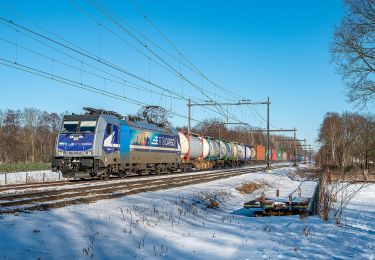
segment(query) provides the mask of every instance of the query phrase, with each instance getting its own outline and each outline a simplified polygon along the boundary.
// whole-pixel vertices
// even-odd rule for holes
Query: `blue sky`
[[[324,114],[329,111],[341,112],[355,109],[346,100],[343,83],[330,62],[329,46],[334,28],[344,13],[341,0],[229,1],[181,1],[171,0],[155,1],[137,0],[136,4],[140,6],[151,20],[199,70],[220,85],[248,99],[256,101],[265,100],[268,95],[271,100],[271,125],[281,128],[297,127],[299,138],[307,138],[309,143],[313,143]],[[105,17],[87,1],[79,0],[54,1],[36,0],[32,1],[6,0],[0,2],[0,16],[42,33],[35,23],[43,27],[82,48],[129,71],[187,97],[203,100],[207,99],[202,93],[133,49],[104,28],[106,26],[144,52],[148,52],[122,29]],[[31,107],[58,112],[69,111],[79,113],[83,106],[100,107],[126,114],[136,112],[139,107],[134,105],[76,88],[0,65],[1,109]],[[186,102],[163,97],[159,94],[144,92],[142,88],[161,93],[161,90],[128,77],[117,71],[112,71],[117,77],[138,84],[141,90],[136,90],[96,77],[92,77],[78,70],[70,69],[1,40],[0,45],[0,57],[72,79],[143,102],[161,105],[187,116]],[[130,1],[100,1],[127,28],[136,28],[142,35],[138,37],[147,44],[151,40],[178,59],[180,55],[145,20]],[[49,57],[80,67],[83,61],[110,70],[102,64],[92,61],[88,61],[76,54],[78,61],[74,61],[34,41],[12,28],[6,23],[0,23],[0,37],[44,54]],[[209,91],[209,96],[216,100],[235,99],[192,72],[176,61],[164,56],[178,71],[181,65],[183,74],[197,86]],[[228,111],[239,119],[255,126],[265,127],[264,121],[247,107],[229,107]],[[219,115],[205,109],[194,108],[191,115],[198,120]],[[187,125],[186,119],[175,116],[173,120],[175,125]],[[265,108],[258,105],[257,112],[265,118]],[[96,22],[90,19],[87,13],[96,18]],[[160,50],[149,44],[156,51]]]

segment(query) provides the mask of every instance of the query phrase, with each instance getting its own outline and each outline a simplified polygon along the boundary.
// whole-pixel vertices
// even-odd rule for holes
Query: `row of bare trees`
[[[51,113],[33,108],[26,108],[22,110],[15,110],[9,109],[4,111],[0,110],[0,163],[29,162],[49,162],[53,153],[57,134],[61,124],[62,116],[56,113]]]
[[[355,113],[346,112],[341,114],[331,112],[326,114],[320,129],[318,140],[322,145],[317,155],[316,162],[321,166],[335,166],[348,167],[358,165],[367,168],[375,161],[375,115],[362,115]]]

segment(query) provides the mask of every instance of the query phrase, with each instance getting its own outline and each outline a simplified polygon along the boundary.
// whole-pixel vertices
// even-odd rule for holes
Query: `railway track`
[[[47,182],[37,183],[12,184],[8,185],[0,186],[0,194],[7,191],[11,190],[30,189],[46,187],[58,187],[68,185],[73,185],[85,183],[90,184],[108,182],[112,182],[125,180],[117,177],[111,177],[110,179],[104,180],[100,179],[80,180],[67,180]],[[176,175],[181,174],[192,174],[197,173],[204,174],[209,171],[195,171],[188,173],[175,172],[164,175],[139,175],[135,174],[126,177],[126,179],[137,178],[154,178],[152,177],[162,178],[168,176]],[[213,170],[209,172],[224,172],[233,171],[240,168],[232,168],[230,169]],[[263,166],[254,166],[257,167],[265,167]]]
[[[50,209],[85,203],[91,203],[100,200],[117,198],[133,194],[164,189],[172,188],[201,183],[232,177],[259,171],[265,169],[263,165],[262,167],[240,168],[214,171],[203,173],[176,174],[150,177],[115,179],[105,181],[75,182],[61,182],[59,186],[52,182],[48,187],[45,182],[43,185],[17,185],[4,190],[3,187],[0,191],[0,214],[6,214]],[[271,168],[274,169],[284,167],[287,165],[278,165]]]

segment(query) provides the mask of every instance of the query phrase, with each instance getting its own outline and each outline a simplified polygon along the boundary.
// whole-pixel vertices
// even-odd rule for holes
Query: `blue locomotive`
[[[56,152],[52,160],[52,169],[56,171],[61,171],[64,177],[85,178],[98,177],[107,178],[111,175],[125,176],[134,173],[160,173],[168,171],[174,171],[180,168],[180,154],[178,134],[177,130],[164,128],[139,120],[139,118],[130,116],[125,118],[115,112],[86,108],[86,114],[80,115],[68,115],[64,116],[61,130],[57,137]]]

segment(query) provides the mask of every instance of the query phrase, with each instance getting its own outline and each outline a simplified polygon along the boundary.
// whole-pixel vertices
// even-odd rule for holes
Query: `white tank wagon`
[[[191,134],[189,139],[188,136],[181,132],[179,132],[180,143],[181,155],[182,158],[186,159],[190,158],[190,160],[194,160],[199,158],[202,157],[203,147],[202,143],[202,139],[199,136]]]
[[[226,142],[227,152],[226,160],[228,160],[232,158],[233,156],[233,150],[232,146],[230,142]]]
[[[215,160],[219,159],[220,151],[220,146],[218,140],[215,140],[209,137],[205,138],[207,139],[209,146],[209,154],[204,158],[207,160]]]
[[[236,144],[238,153],[237,152],[237,156],[238,160],[243,161],[245,161],[246,160],[245,155],[245,146],[242,144]]]
[[[237,160],[238,158],[238,152],[237,143],[233,142],[230,143],[230,144],[232,151],[232,156],[229,158],[232,160]]]
[[[192,168],[201,169],[206,169],[227,167],[231,167],[235,165],[239,166],[244,164],[251,160],[252,156],[251,146],[223,140],[200,136],[196,134],[191,134],[189,139],[187,134],[179,131],[181,159],[182,158],[181,164],[183,172]]]
[[[207,158],[210,156],[210,143],[208,139],[203,137],[200,137],[200,138],[202,141],[202,158],[206,159]]]
[[[189,150],[189,142],[187,137],[184,133],[180,132],[178,132],[180,142],[180,146],[181,158],[187,158]]]
[[[245,155],[245,159],[246,161],[251,160],[251,147],[247,145],[245,145],[244,148]]]
[[[189,154],[190,160],[192,160],[202,158],[203,149],[202,140],[199,136],[193,135],[190,136],[189,149]]]
[[[221,140],[217,140],[219,147],[219,159],[221,160],[225,160],[227,156],[227,147],[225,142]]]
[[[198,136],[194,135],[190,135],[189,142],[189,156],[190,160],[193,160],[198,159],[202,157],[203,150],[202,139]]]
[[[213,163],[206,159],[210,154],[210,140],[196,134],[191,134],[189,138],[189,136],[181,132],[179,132],[181,152],[182,163],[182,167],[181,167],[183,171],[189,170],[192,168],[201,169],[199,170],[213,168]]]

